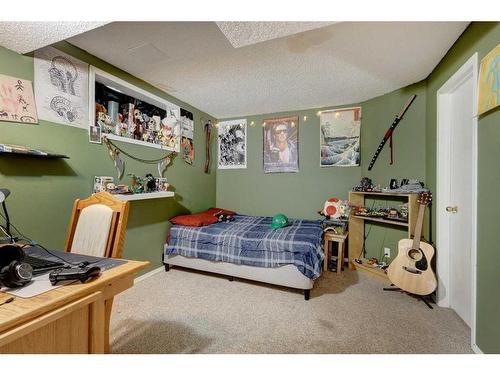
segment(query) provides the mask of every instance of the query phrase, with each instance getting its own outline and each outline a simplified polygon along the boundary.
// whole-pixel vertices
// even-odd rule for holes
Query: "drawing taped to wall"
[[[194,161],[194,147],[193,143],[194,135],[194,126],[193,115],[191,112],[181,108],[180,111],[181,121],[180,119],[181,127],[181,137],[182,159],[188,164],[192,165]]]
[[[15,77],[0,74],[0,121],[32,123],[38,123],[38,119],[31,81],[22,79]]]
[[[218,169],[243,169],[247,167],[246,160],[246,119],[241,119],[237,120],[225,121],[219,123],[218,132]]]
[[[264,173],[289,172],[299,172],[298,147],[298,117],[294,117],[287,117],[275,119],[268,119],[263,122],[264,140],[263,151]]]
[[[352,108],[343,108],[320,112],[320,167],[337,166],[360,166],[360,140],[361,110],[360,106]]]
[[[481,60],[479,77],[478,110],[478,114],[480,115],[500,105],[500,44],[499,44]]]
[[[34,66],[35,88],[35,96],[40,118],[49,121],[87,129],[88,123],[88,73],[89,65],[52,47],[46,47],[35,52]]]

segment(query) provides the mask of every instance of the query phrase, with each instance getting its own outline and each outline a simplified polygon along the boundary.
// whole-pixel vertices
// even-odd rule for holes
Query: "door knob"
[[[447,212],[456,213],[457,213],[458,209],[458,207],[456,206],[447,206],[446,209]]]

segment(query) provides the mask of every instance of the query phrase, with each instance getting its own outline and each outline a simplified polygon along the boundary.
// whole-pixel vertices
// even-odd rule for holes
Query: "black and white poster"
[[[46,47],[35,52],[34,67],[34,71],[35,97],[38,110],[39,118],[49,121],[83,128],[87,128],[89,124],[88,87],[89,65],[52,47]]]
[[[238,120],[224,121],[219,123],[218,132],[218,169],[242,169],[246,168],[246,142],[247,128],[246,119],[240,119]]]

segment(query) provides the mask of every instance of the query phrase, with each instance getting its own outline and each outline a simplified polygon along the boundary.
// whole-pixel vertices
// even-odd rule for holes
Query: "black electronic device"
[[[33,275],[38,275],[57,269],[65,267],[65,264],[61,262],[56,262],[36,257],[25,255],[23,262],[28,264],[32,267],[33,271]]]
[[[59,281],[77,280],[83,283],[91,279],[99,276],[101,272],[101,268],[97,266],[85,266],[83,267],[63,268],[52,271],[49,275],[49,279],[52,285],[56,285]]]
[[[0,285],[3,285],[9,288],[14,288],[21,287],[27,284],[31,281],[33,274],[32,266],[24,262],[25,254],[23,250],[19,245],[13,244],[7,244],[0,246]]]

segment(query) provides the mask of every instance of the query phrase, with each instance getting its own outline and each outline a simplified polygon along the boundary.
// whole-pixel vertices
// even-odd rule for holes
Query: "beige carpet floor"
[[[436,306],[431,311],[422,301],[399,292],[388,292],[381,290],[385,283],[363,273],[347,270],[340,275],[329,272],[317,280],[309,301],[305,301],[300,291],[241,280],[229,281],[225,277],[175,268],[168,272],[161,272],[138,283],[132,288],[115,298],[111,327],[111,352],[116,353],[470,353],[470,330],[454,311]]]

